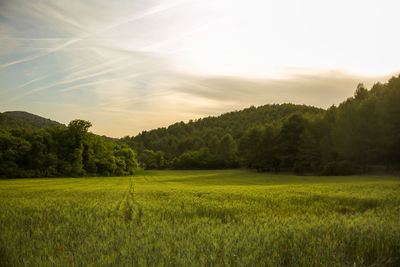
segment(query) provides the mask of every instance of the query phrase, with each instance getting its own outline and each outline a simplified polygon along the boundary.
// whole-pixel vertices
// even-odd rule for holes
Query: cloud
[[[96,89],[102,102],[98,107],[102,115],[93,119],[100,128],[93,128],[104,133],[108,131],[106,125],[113,124],[109,132],[113,132],[114,136],[134,135],[141,131],[167,126],[177,121],[186,121],[212,115],[216,116],[226,112],[243,109],[252,105],[259,105],[283,103],[305,104],[325,108],[338,104],[353,95],[358,83],[362,82],[368,87],[378,81],[385,82],[390,76],[374,77],[366,77],[353,75],[340,72],[326,72],[322,73],[295,75],[286,79],[263,79],[216,76],[209,77],[184,75],[177,73],[170,73],[156,81],[151,79],[151,74],[143,80],[148,87],[158,89],[146,91],[140,94],[134,88],[141,79],[140,78],[132,83],[115,81],[115,83],[98,84]],[[110,118],[117,118],[118,124]],[[116,90],[108,90],[115,85]]]
[[[57,25],[57,29],[62,29],[63,33],[71,34],[71,32],[65,24],[75,26],[80,31],[72,31],[73,36],[62,43],[53,47],[45,49],[41,48],[44,52],[15,60],[0,65],[0,70],[7,68],[14,65],[32,61],[64,49],[79,42],[92,38],[100,37],[104,34],[122,26],[166,11],[180,4],[183,1],[173,1],[171,2],[163,3],[152,6],[140,12],[133,14],[126,18],[110,24],[101,26],[101,24],[97,24],[95,29],[89,32],[82,25],[77,18],[72,15],[71,9],[63,7],[61,12],[59,3],[53,6],[38,2],[30,3],[27,5],[21,5],[18,9],[15,4],[10,6],[14,13],[29,14],[29,17],[33,17],[44,21],[45,26]],[[55,38],[43,38],[35,40],[48,41],[53,41]],[[9,17],[6,12],[1,12],[0,14],[4,16]],[[96,14],[96,8],[91,14]],[[12,37],[8,37],[7,40],[12,39]],[[96,41],[101,42],[101,38]],[[71,16],[64,15],[64,13],[68,14]]]
[[[206,99],[219,102],[223,104],[229,103],[228,108],[246,107],[252,105],[259,105],[277,103],[292,103],[312,105],[319,107],[326,108],[332,105],[336,105],[343,101],[348,97],[352,96],[357,84],[361,82],[370,87],[374,82],[387,80],[391,76],[370,77],[347,74],[342,72],[329,71],[320,73],[294,75],[285,79],[266,79],[231,77],[227,76],[201,77],[186,77],[176,84],[172,90],[186,95],[190,97]]]
[[[5,64],[0,65],[0,70],[1,70],[14,65],[31,61],[56,52],[65,48],[66,47],[79,41],[80,39],[75,38],[75,39],[68,40],[68,41],[60,45],[49,49],[45,49],[45,52],[41,53],[40,54],[31,56],[17,60],[5,63]]]
[[[348,1],[331,2],[328,8],[316,1],[307,1],[301,4],[294,1],[295,9],[288,9],[285,3],[257,0],[249,2],[224,0],[214,1],[180,0],[114,0],[72,0],[67,3],[62,0],[0,1],[0,109],[30,108],[32,112],[47,112],[46,117],[56,118],[62,113],[63,121],[85,116],[95,124],[94,129],[100,133],[119,136],[170,124],[174,122],[218,114],[255,105],[290,102],[325,107],[336,104],[351,96],[360,81],[368,85],[377,80],[385,81],[386,77],[367,77],[349,74],[345,70],[389,73],[399,61],[396,51],[399,43],[397,35],[391,34],[392,25],[398,25],[398,16],[376,14],[374,7],[365,11],[370,20],[360,20],[363,13],[353,12],[359,3],[350,5],[341,21],[326,19],[337,15],[329,9],[339,10],[348,5]],[[310,12],[308,8],[317,2],[321,12]],[[391,14],[396,10],[392,4],[390,9],[382,9]],[[386,36],[384,43],[376,31]],[[368,8],[376,5],[367,3]],[[348,26],[339,30],[338,26]],[[323,70],[342,70],[337,72]]]

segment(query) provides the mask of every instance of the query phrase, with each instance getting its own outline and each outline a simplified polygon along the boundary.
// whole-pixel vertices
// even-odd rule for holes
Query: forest
[[[45,127],[39,130],[32,131],[25,128],[7,128],[5,127],[0,130],[0,177],[39,177],[101,175],[107,176],[114,175],[128,175],[133,173],[137,169],[136,155],[132,149],[125,145],[110,141],[105,140],[101,137],[87,131],[91,126],[90,122],[82,120],[74,120],[69,123],[68,127],[57,126],[53,127]]]
[[[101,175],[107,176],[132,174],[139,166],[145,169],[213,169],[248,168],[263,172],[293,172],[297,174],[342,175],[375,171],[388,172],[400,170],[400,75],[391,79],[386,83],[377,83],[368,90],[362,83],[357,86],[354,95],[337,106],[333,106],[326,110],[303,105],[285,104],[266,105],[223,114],[218,117],[208,117],[193,121],[176,123],[166,128],[160,128],[115,140],[98,136],[87,131],[91,125],[89,121],[79,120],[71,121],[68,126],[58,125],[51,121],[41,120],[37,126],[33,117],[27,121],[20,117],[13,118],[4,113],[0,115],[0,177],[41,177],[64,176]]]
[[[391,79],[386,83],[375,83],[369,91],[362,83],[358,85],[353,96],[338,105],[325,110],[302,105],[287,104],[252,107],[239,111],[227,113],[217,117],[209,117],[186,123],[180,122],[164,128],[143,132],[136,136],[120,139],[138,152],[138,162],[146,169],[215,169],[245,167],[259,171],[292,172],[299,174],[343,175],[375,171],[390,171],[399,170],[400,164],[400,75]]]

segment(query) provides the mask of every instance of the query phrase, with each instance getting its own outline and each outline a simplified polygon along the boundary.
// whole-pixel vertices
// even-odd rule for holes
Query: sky
[[[175,122],[189,120],[260,105],[278,103],[306,104],[326,108],[338,104],[352,95],[358,83],[362,82],[368,87],[379,81],[383,82],[400,72],[399,0],[291,0],[81,0],[0,0],[0,112],[18,110],[26,111],[67,124],[74,119],[84,119],[92,122],[91,132],[114,137],[132,136],[142,131],[167,126]]]

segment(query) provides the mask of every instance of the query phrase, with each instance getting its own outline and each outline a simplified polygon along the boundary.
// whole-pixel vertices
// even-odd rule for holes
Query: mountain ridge
[[[66,125],[50,119],[31,113],[24,111],[6,111],[0,114],[0,126],[8,128],[24,128],[30,130],[38,130],[47,127],[53,127],[55,126],[66,127]]]
[[[235,140],[239,139],[247,129],[271,123],[276,123],[294,113],[299,112],[306,114],[317,114],[325,112],[324,109],[311,106],[287,103],[282,104],[270,104],[262,105],[257,107],[253,106],[244,109],[224,113],[218,116],[210,116],[194,120],[190,120],[186,123],[182,121],[172,124],[168,126],[142,132],[134,136],[125,136],[120,140],[128,144],[140,154],[143,150],[164,151],[167,159],[171,159],[180,155],[187,150],[196,150],[208,143],[211,138],[216,137],[220,139],[226,134],[230,134]]]

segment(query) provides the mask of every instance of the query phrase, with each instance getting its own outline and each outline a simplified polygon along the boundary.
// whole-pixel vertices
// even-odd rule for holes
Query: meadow
[[[143,171],[129,177],[104,177],[25,179],[0,180],[0,266],[7,266],[338,266],[400,266],[400,178],[395,176],[353,176],[333,177],[299,176],[259,173],[242,170],[219,170],[215,171]]]

